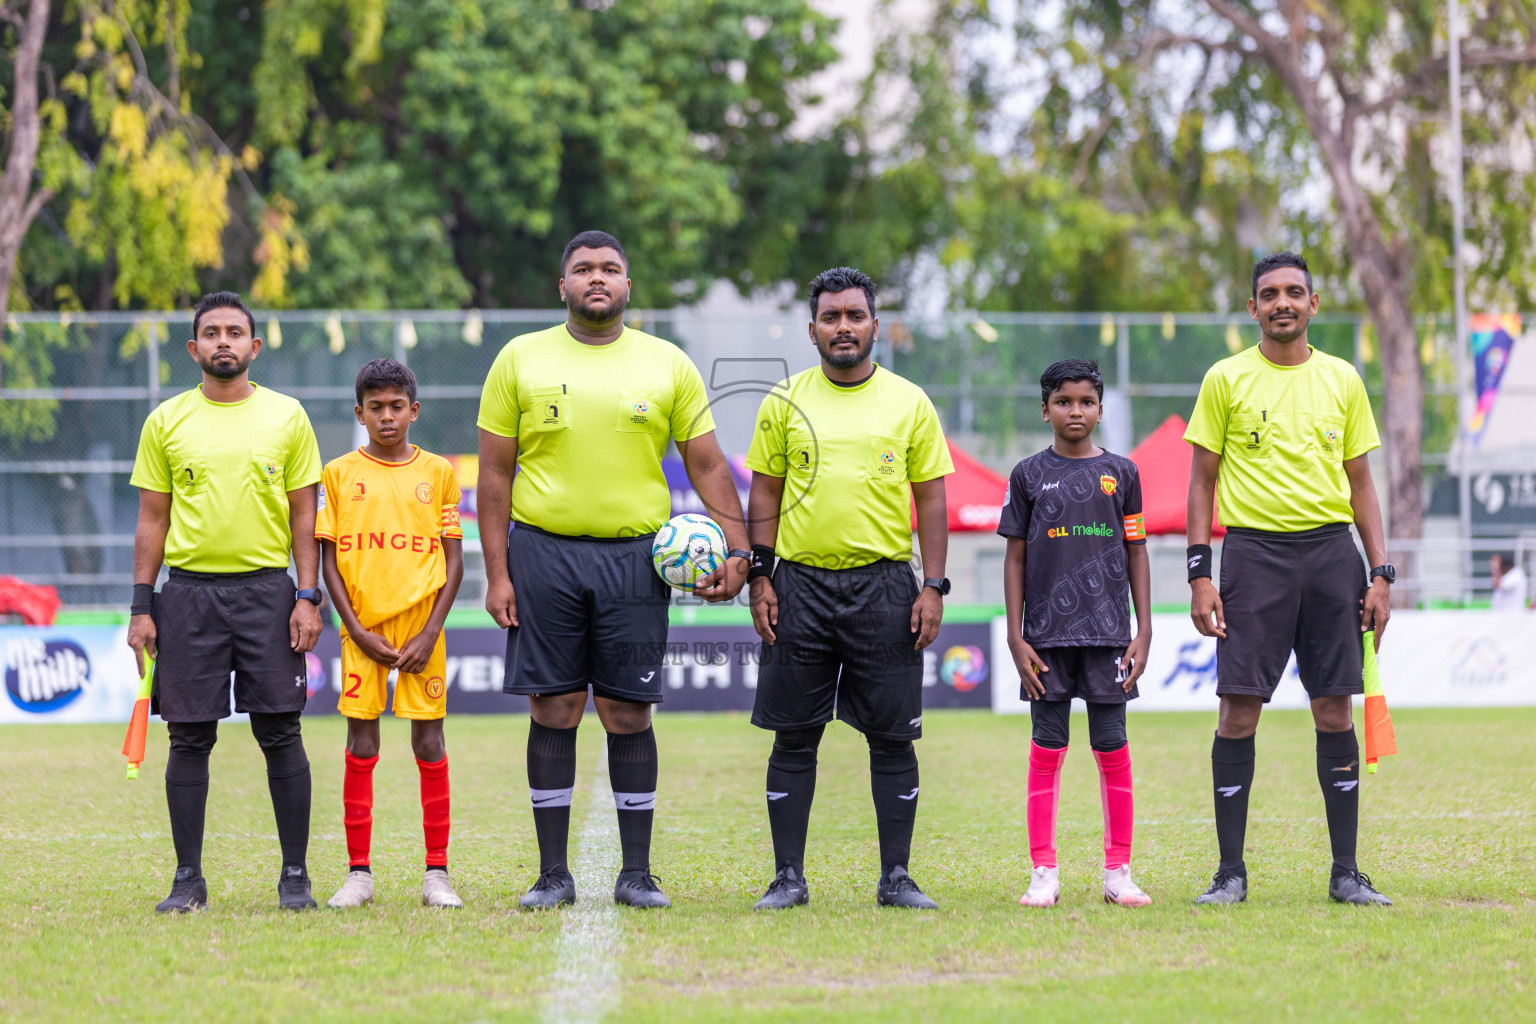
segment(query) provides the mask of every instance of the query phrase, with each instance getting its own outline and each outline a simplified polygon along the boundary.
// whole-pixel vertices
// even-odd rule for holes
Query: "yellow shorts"
[[[343,630],[341,644],[342,689],[337,708],[344,717],[377,720],[386,708],[387,683],[391,668],[369,659]],[[440,633],[423,672],[416,674],[399,673],[394,692],[393,713],[398,718],[421,720],[442,719],[446,713],[446,649],[444,635]],[[427,625],[436,595],[371,629],[383,637],[399,650]]]

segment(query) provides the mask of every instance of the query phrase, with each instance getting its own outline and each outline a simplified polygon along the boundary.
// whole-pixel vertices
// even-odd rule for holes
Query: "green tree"
[[[263,301],[340,306],[549,305],[558,247],[578,230],[599,225],[624,239],[636,266],[635,302],[667,306],[722,275],[745,285],[779,278],[793,263],[794,238],[814,231],[811,213],[787,200],[792,193],[831,195],[841,166],[821,166],[824,144],[792,138],[793,96],[806,78],[832,61],[831,23],[802,0],[634,0],[598,8],[517,0],[304,0],[253,11],[263,42],[250,83],[210,84],[209,108],[268,156],[263,169],[266,198],[292,204],[292,236],[307,245],[308,266],[288,273],[285,291],[266,289]],[[215,33],[235,9],[226,2],[204,28]]]
[[[1270,226],[1255,248],[1312,247],[1338,259],[1321,274],[1361,297],[1379,338],[1385,391],[1383,415],[1389,463],[1389,534],[1412,539],[1422,534],[1421,452],[1424,379],[1413,311],[1440,312],[1449,306],[1450,217],[1443,170],[1441,113],[1448,102],[1444,0],[1354,0],[1329,6],[1292,0],[1206,0],[1194,5],[1073,0],[1061,6],[1057,29],[1022,33],[1029,60],[1060,60],[1071,101],[1117,132],[1099,133],[1064,126],[1057,136],[1066,150],[1110,172],[1157,132],[1134,114],[1151,102],[1166,120],[1204,125],[1226,121],[1254,166],[1312,165],[1326,173],[1333,205],[1328,223],[1310,234]],[[1528,3],[1476,2],[1460,55],[1472,91],[1467,128],[1473,291],[1488,306],[1528,303],[1536,292],[1529,211],[1536,187],[1526,167],[1536,118],[1536,20]],[[1197,158],[1211,135],[1202,131],[1188,137]]]

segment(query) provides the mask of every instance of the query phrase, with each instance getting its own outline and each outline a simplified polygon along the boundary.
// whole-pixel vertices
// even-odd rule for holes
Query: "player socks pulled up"
[[[649,872],[649,858],[658,773],[658,759],[654,730],[648,726],[644,731],[631,734],[607,734],[610,781],[615,801],[623,862],[622,871]]]
[[[344,755],[345,766],[343,784],[344,827],[351,870],[369,870],[371,847],[371,832],[373,820],[373,774],[379,757],[359,758],[347,750]]]
[[[892,741],[869,737],[872,796],[876,814],[883,879],[889,877],[894,867],[908,867],[919,790],[919,768],[915,749],[911,741]]]
[[[1056,822],[1061,770],[1067,751],[1066,747],[1055,749],[1044,747],[1032,742],[1028,769],[1026,815],[1032,868],[1056,868],[1057,863]]]
[[[818,758],[817,751],[825,726],[808,729],[777,732],[769,757],[766,778],[766,800],[777,873],[791,867],[799,879],[804,877],[804,856],[810,814],[816,787]]]
[[[1099,768],[1104,827],[1105,870],[1122,868],[1130,863],[1134,818],[1131,763],[1128,744],[1112,751],[1093,751]]]
[[[541,873],[566,864],[571,803],[576,771],[576,728],[553,729],[531,720],[526,754],[530,796],[541,861]]]
[[[1215,817],[1220,855],[1220,868],[1228,874],[1245,877],[1244,846],[1249,798],[1254,771],[1255,743],[1253,736],[1238,739],[1223,737],[1217,734],[1214,739],[1212,751],[1212,764]]]
[[[446,756],[434,763],[417,759],[420,781],[420,797],[423,814],[423,827],[426,850],[425,864],[427,868],[446,868],[450,826],[450,800],[448,760]]]
[[[1358,743],[1353,728],[1338,732],[1316,731],[1317,773],[1323,795],[1334,863],[1333,871],[1336,875],[1356,871],[1356,844],[1358,828],[1360,768]]]

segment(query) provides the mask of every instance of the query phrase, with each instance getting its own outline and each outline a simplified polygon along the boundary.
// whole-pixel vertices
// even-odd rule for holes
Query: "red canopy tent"
[[[1182,439],[1187,422],[1177,415],[1172,415],[1129,454],[1139,469],[1145,525],[1147,534],[1182,534],[1186,532],[1188,491],[1191,461],[1190,445]],[[1222,537],[1225,532],[1218,519],[1213,519],[1212,537]]]
[[[1007,487],[1007,479],[991,470],[946,439],[955,472],[945,478],[948,528],[951,532],[996,532]],[[913,529],[916,529],[915,506],[913,512]]]

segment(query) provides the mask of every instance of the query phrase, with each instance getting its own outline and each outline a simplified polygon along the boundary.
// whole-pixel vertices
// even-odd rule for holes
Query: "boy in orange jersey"
[[[463,907],[446,874],[450,824],[449,778],[443,727],[446,705],[446,657],[442,629],[463,576],[462,535],[458,511],[460,492],[448,461],[408,443],[408,427],[419,415],[416,378],[407,367],[389,358],[368,362],[357,376],[355,417],[368,430],[369,444],[324,467],[314,533],[321,543],[324,580],[342,622],[342,692],[337,709],[349,720],[342,803],[350,866],[346,882],[327,904],[332,907],[358,907],[373,900],[373,881],[369,863],[373,798],[372,775],[381,745],[378,719],[385,709],[388,674],[398,671],[393,708],[395,716],[412,720],[412,746],[418,763],[426,850],[423,903],[429,906]]]

